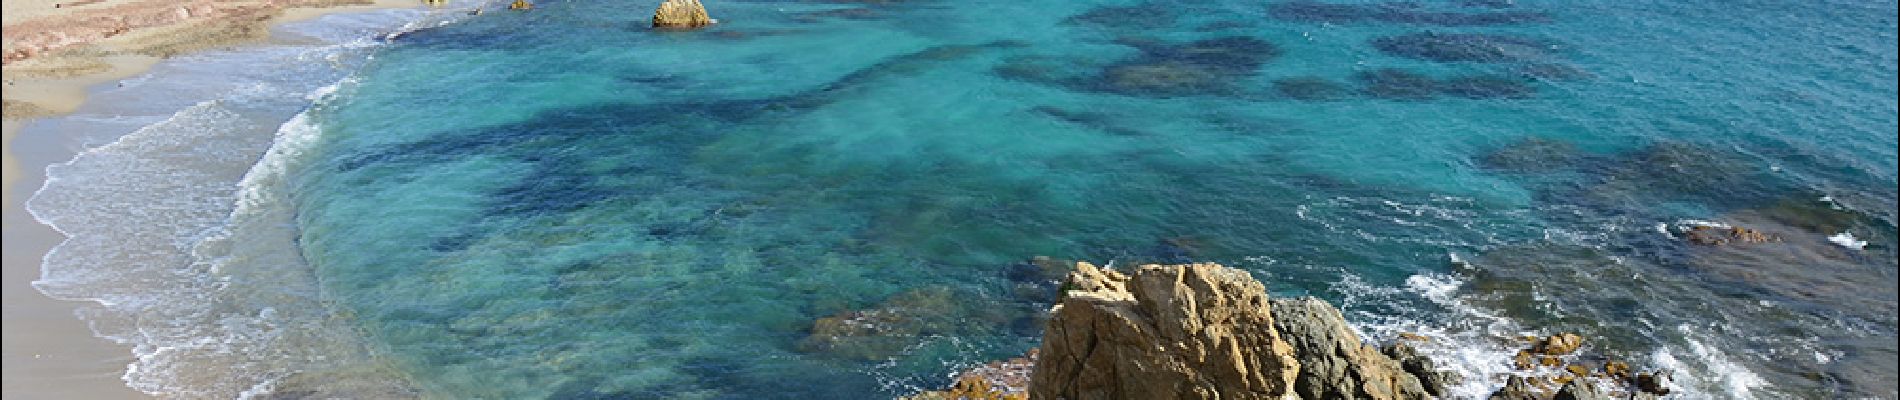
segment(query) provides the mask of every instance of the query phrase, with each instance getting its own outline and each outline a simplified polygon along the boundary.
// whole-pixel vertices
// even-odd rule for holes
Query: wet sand
[[[254,43],[267,37],[257,28],[312,18],[332,13],[419,5],[412,0],[257,1],[270,8],[262,21],[255,15],[241,15],[230,21],[191,21],[146,27],[26,59],[9,58],[4,70],[4,180],[0,193],[4,193],[4,266],[0,270],[4,292],[4,320],[0,322],[0,335],[5,338],[0,360],[5,366],[0,396],[9,399],[113,399],[150,397],[128,388],[120,378],[132,359],[130,349],[94,335],[74,313],[87,303],[49,299],[30,285],[40,276],[41,257],[65,237],[33,219],[24,209],[24,203],[43,183],[45,166],[72,158],[79,146],[61,138],[19,136],[22,130],[39,119],[71,112],[84,102],[89,88],[139,75],[173,53]],[[136,0],[84,1],[6,0],[5,13],[9,52],[14,49],[13,39],[37,21],[58,21],[83,12],[148,5],[185,4]]]

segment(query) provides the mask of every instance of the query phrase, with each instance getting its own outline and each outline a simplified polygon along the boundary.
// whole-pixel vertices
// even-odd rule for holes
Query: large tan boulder
[[[697,28],[715,23],[699,0],[665,0],[657,9],[653,19],[653,28]]]
[[[1150,265],[1134,268],[1132,276],[1080,262],[1066,283],[1067,294],[1053,309],[1041,349],[1041,357],[1032,378],[1031,399],[1295,399],[1294,380],[1300,368],[1290,345],[1277,333],[1264,286],[1243,271],[1212,264]]]

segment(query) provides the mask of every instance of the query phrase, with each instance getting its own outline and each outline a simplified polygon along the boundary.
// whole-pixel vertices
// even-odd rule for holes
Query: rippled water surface
[[[1593,338],[1592,352],[1675,373],[1678,387],[1696,397],[1896,397],[1896,6],[1863,2],[1593,1],[1277,2],[711,1],[719,25],[692,32],[646,30],[651,3],[577,0],[542,2],[531,12],[497,12],[389,37],[359,69],[275,135],[273,195],[245,197],[284,214],[295,243],[269,248],[309,273],[318,307],[360,348],[409,393],[442,398],[852,398],[893,395],[944,384],[956,367],[1007,357],[1034,346],[1055,287],[1033,256],[1111,263],[1214,261],[1254,271],[1279,295],[1315,295],[1340,302],[1373,338],[1419,331],[1438,338],[1423,349],[1474,376],[1458,392],[1478,397],[1501,384],[1516,335],[1578,330]],[[903,308],[929,315],[882,339],[833,342],[813,335],[815,321],[844,311]],[[1704,246],[1685,240],[1695,225],[1712,223],[1756,228],[1779,241]],[[270,303],[270,294],[242,293],[233,302]],[[1828,241],[1846,234],[1867,245],[1857,249]]]

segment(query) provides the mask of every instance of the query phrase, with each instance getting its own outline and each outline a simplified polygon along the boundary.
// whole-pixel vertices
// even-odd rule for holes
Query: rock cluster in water
[[[1576,361],[1578,353],[1584,347],[1584,337],[1574,333],[1561,333],[1541,338],[1531,337],[1526,339],[1531,344],[1514,355],[1513,363],[1521,374],[1509,378],[1506,385],[1489,396],[1494,400],[1598,400],[1621,399],[1654,399],[1670,393],[1667,374],[1662,372],[1633,373],[1629,364],[1620,361],[1608,360],[1594,365]]]
[[[710,25],[715,23],[699,0],[666,0],[659,5],[653,18],[653,28],[697,28]]]
[[[1296,399],[1416,399],[1442,395],[1459,377],[1436,369],[1431,361],[1401,343],[1381,349],[1368,345],[1347,325],[1341,313],[1326,302],[1311,298],[1269,299],[1264,286],[1244,271],[1213,264],[1145,265],[1124,273],[1078,262],[1064,284],[1065,291],[1046,324],[1043,344],[1028,357],[995,364],[964,374],[950,390],[926,392],[913,397],[923,399],[958,398],[985,399],[1021,398],[1054,399]],[[979,373],[1005,364],[1018,371],[1033,363],[1032,378],[1015,387],[1006,379],[987,379]]]
[[[1423,336],[1400,334],[1401,341],[1377,348],[1360,339],[1337,308],[1317,298],[1268,299],[1264,286],[1244,271],[1213,264],[1143,265],[1125,273],[1076,262],[1045,326],[1043,345],[1023,357],[988,364],[960,374],[949,390],[922,392],[907,399],[1418,399],[1449,397],[1449,388],[1462,382],[1462,375],[1441,369],[1405,342],[1429,340]],[[1515,357],[1518,370],[1490,399],[1505,400],[1598,399],[1652,399],[1670,393],[1667,373],[1634,373],[1628,364],[1610,360],[1594,366],[1576,360],[1585,345],[1582,335],[1564,333],[1540,338],[1526,338],[1529,345]]]

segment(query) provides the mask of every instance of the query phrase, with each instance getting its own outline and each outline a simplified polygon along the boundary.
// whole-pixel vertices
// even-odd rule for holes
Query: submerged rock
[[[1527,98],[1537,93],[1535,88],[1526,79],[1497,75],[1478,75],[1449,78],[1442,81],[1437,84],[1439,91],[1447,95],[1473,99],[1512,98]]]
[[[1293,347],[1278,334],[1263,285],[1243,271],[1210,264],[1139,266],[1131,276],[1080,262],[1068,280],[1069,294],[1053,309],[1042,347],[1042,362],[1035,371],[1031,389],[1032,397],[1079,399],[1110,398],[1149,399],[1201,398],[1240,399],[1275,399],[1289,396],[1301,364],[1293,359]]]
[[[1479,157],[1477,161],[1485,167],[1516,172],[1550,172],[1574,167],[1587,156],[1578,147],[1570,142],[1538,137],[1529,137],[1511,143],[1490,151]]]
[[[841,312],[815,321],[808,335],[795,344],[799,351],[824,354],[842,358],[865,360],[881,360],[897,355],[926,336],[934,335],[978,332],[988,325],[1000,325],[1007,321],[982,314],[947,287],[933,286],[901,293],[886,300],[874,308]],[[978,321],[965,321],[970,317],[978,317]]]
[[[1444,26],[1485,26],[1551,22],[1551,17],[1546,13],[1530,11],[1465,12],[1430,11],[1423,8],[1419,3],[1404,1],[1374,3],[1340,4],[1311,1],[1290,1],[1270,4],[1267,13],[1274,18],[1288,21],[1341,24],[1378,22]]]
[[[1383,53],[1394,56],[1440,62],[1479,62],[1492,63],[1521,61],[1545,57],[1550,54],[1550,44],[1536,39],[1494,34],[1420,32],[1372,39],[1371,44]]]
[[[1429,76],[1394,68],[1385,68],[1357,73],[1354,77],[1365,85],[1364,92],[1369,95],[1379,98],[1397,100],[1424,100],[1435,98],[1438,90],[1437,81]]]
[[[1292,346],[1301,366],[1295,385],[1296,392],[1303,398],[1312,399],[1417,399],[1427,397],[1428,392],[1416,377],[1406,371],[1402,365],[1361,340],[1345,322],[1342,314],[1328,303],[1311,297],[1294,299],[1274,299],[1271,306],[1275,313],[1274,325]]]
[[[1351,90],[1343,85],[1327,79],[1318,77],[1295,77],[1281,79],[1274,81],[1273,85],[1276,91],[1287,97],[1303,101],[1326,101],[1343,100],[1351,97]]]
[[[658,7],[653,18],[653,28],[694,28],[703,27],[715,23],[699,0],[665,0]]]
[[[1065,19],[1062,23],[1072,25],[1086,25],[1110,28],[1158,29],[1173,25],[1178,16],[1178,4],[1151,2],[1132,6],[1101,6]]]
[[[1253,37],[1231,36],[1180,43],[1134,38],[1122,38],[1115,42],[1140,50],[1137,56],[1104,64],[1089,58],[1072,58],[1041,56],[1014,57],[995,67],[994,72],[1001,77],[1064,87],[1080,91],[1105,92],[1132,96],[1167,97],[1235,94],[1242,90],[1237,83],[1242,82],[1268,61],[1280,55],[1280,49],[1271,43]]]
[[[1132,93],[1152,93],[1174,95],[1190,95],[1219,89],[1225,84],[1218,75],[1208,69],[1189,64],[1179,63],[1155,63],[1114,66],[1103,72],[1106,83],[1119,92]]]
[[[1252,73],[1267,61],[1278,56],[1281,50],[1269,42],[1249,37],[1236,36],[1209,39],[1180,44],[1171,44],[1139,40],[1125,39],[1121,43],[1142,50],[1141,56],[1129,61],[1110,66],[1102,74],[1102,82],[1110,91],[1123,94],[1165,97],[1207,94],[1224,94],[1236,91],[1234,84]]]

